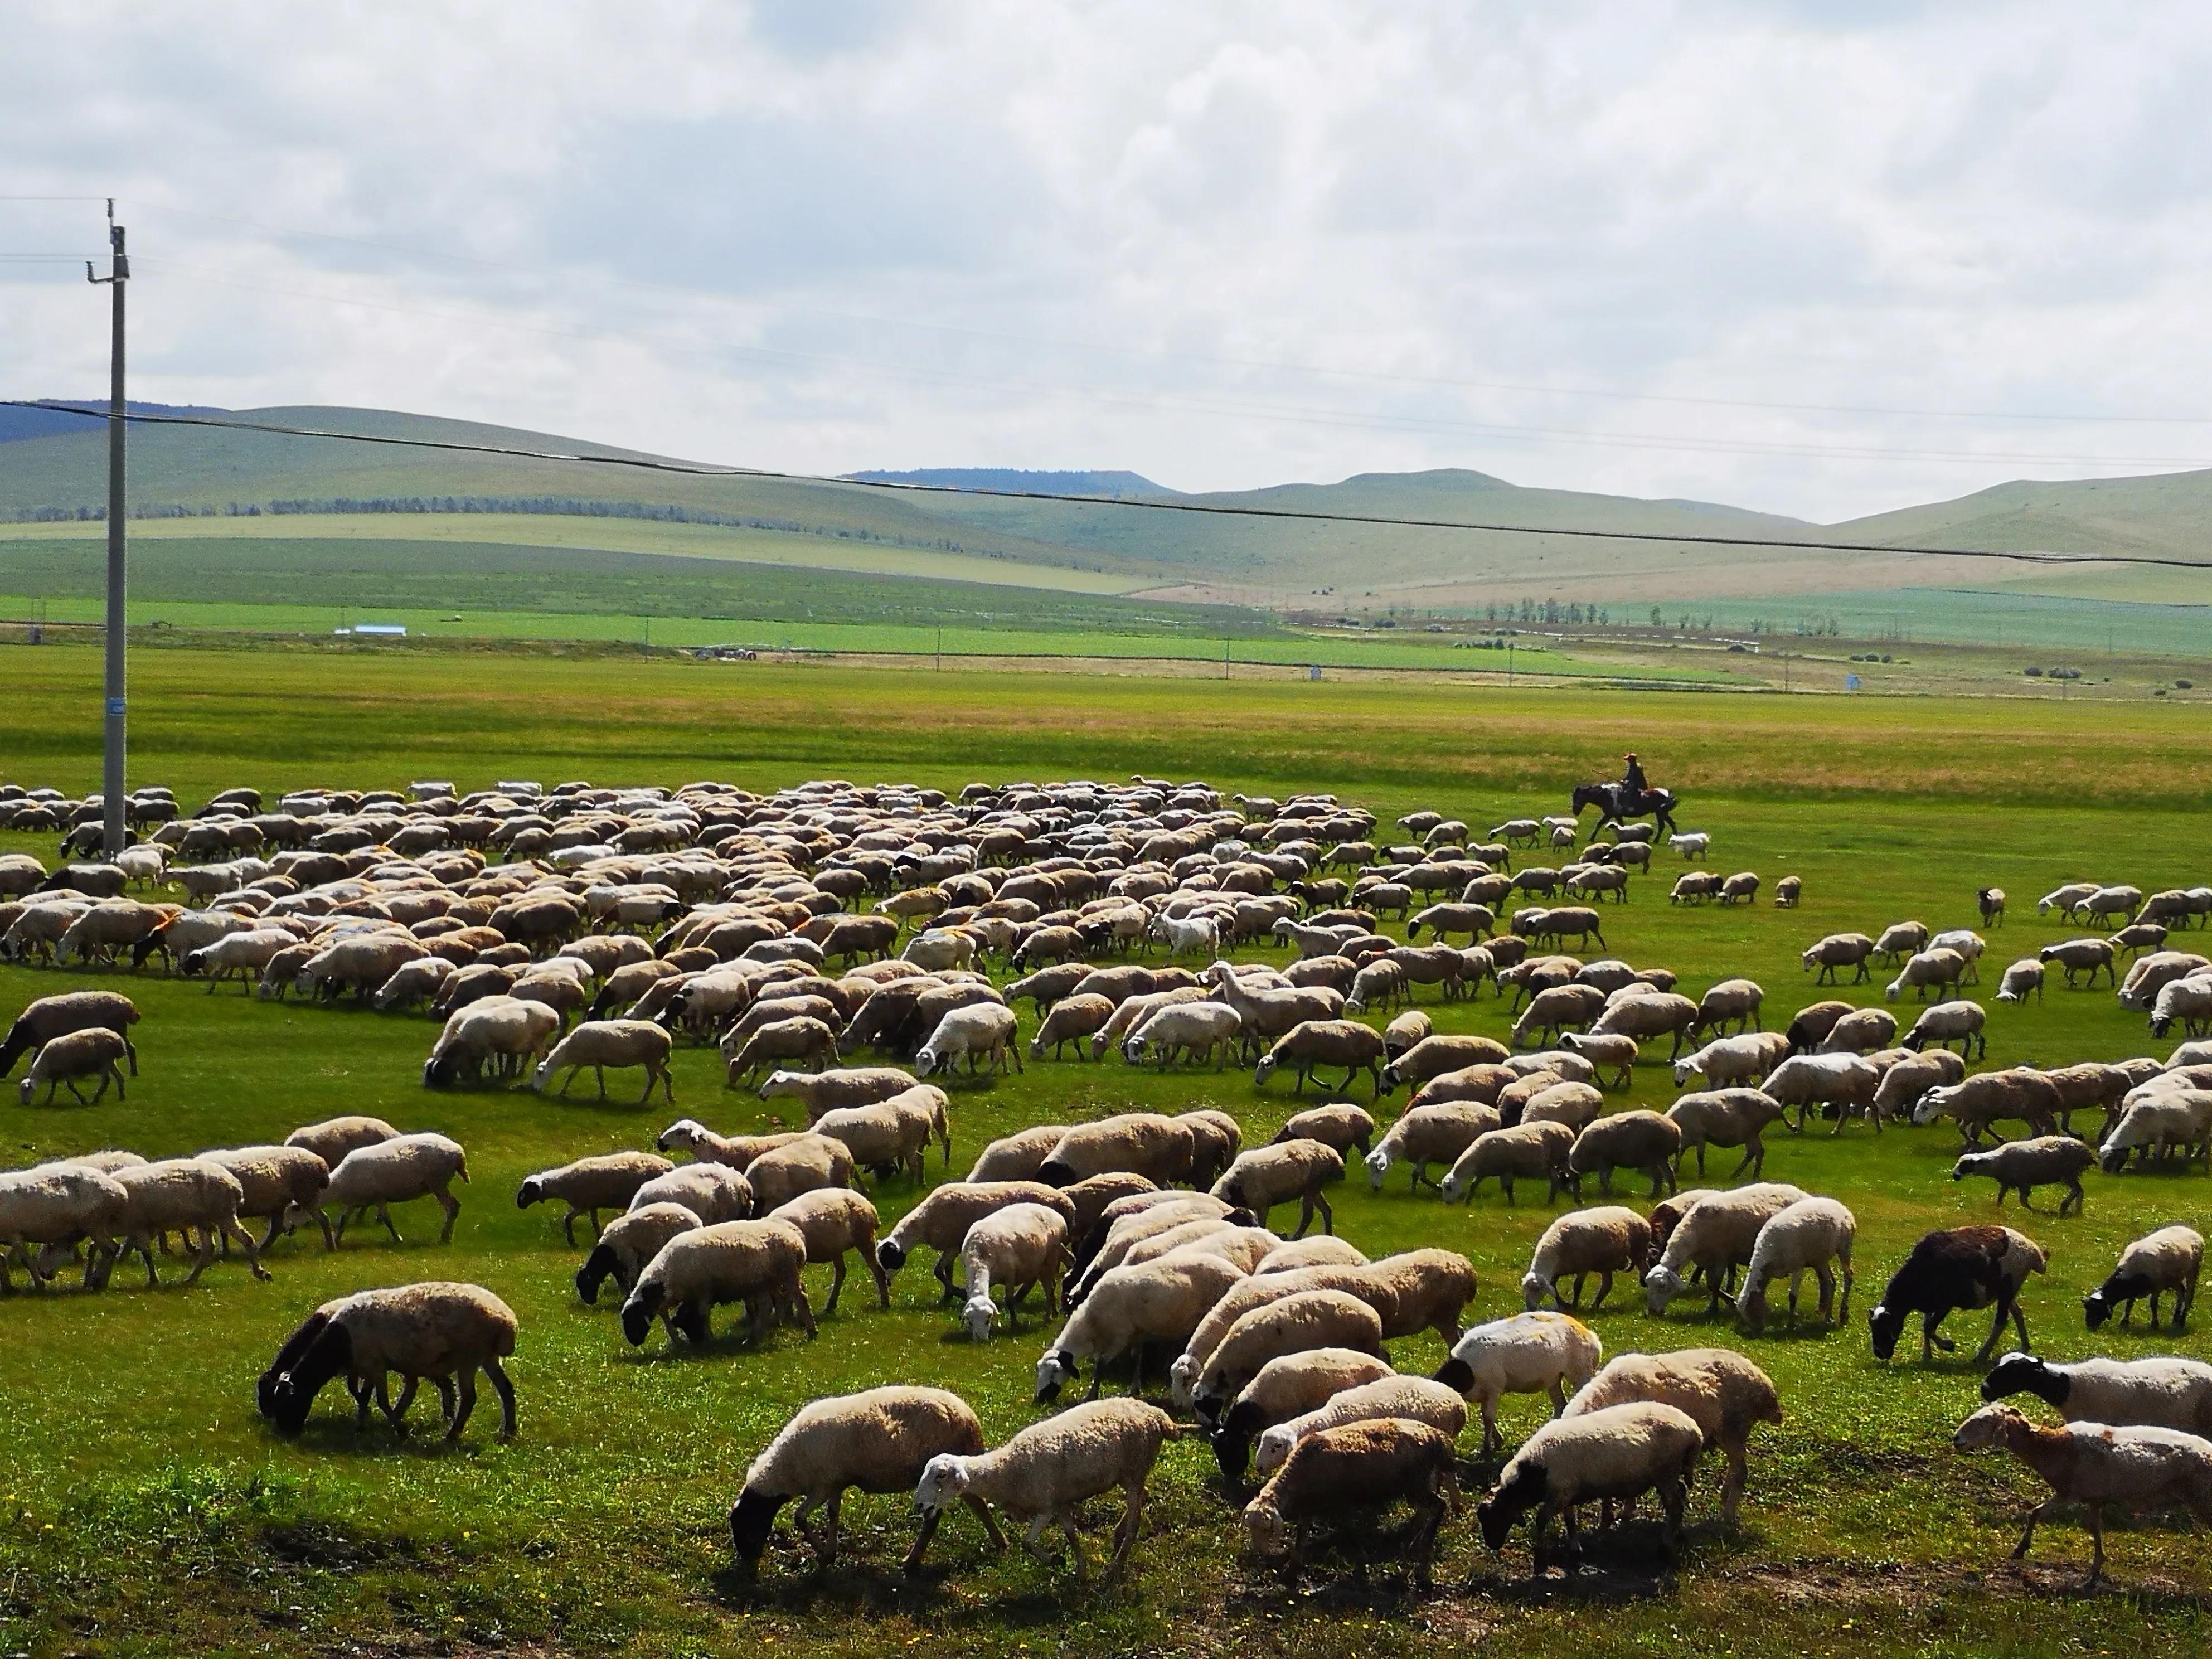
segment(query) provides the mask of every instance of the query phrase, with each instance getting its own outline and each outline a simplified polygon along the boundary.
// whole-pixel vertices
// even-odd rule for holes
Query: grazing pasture
[[[725,1309],[704,1351],[623,1342],[611,1307],[579,1304],[558,1206],[515,1206],[525,1176],[590,1153],[645,1147],[678,1115],[735,1134],[788,1127],[795,1103],[727,1089],[712,1043],[677,1046],[672,1104],[635,1105],[637,1073],[613,1073],[604,1105],[586,1072],[565,1100],[504,1089],[424,1090],[435,1019],[254,997],[146,970],[0,966],[0,1016],[56,990],[120,987],[138,1004],[140,1069],[125,1102],[8,1109],[13,1164],[113,1146],[156,1156],[262,1140],[344,1112],[453,1136],[469,1154],[451,1243],[423,1201],[395,1209],[404,1245],[362,1224],[331,1255],[307,1227],[268,1250],[269,1284],[221,1260],[192,1287],[19,1294],[0,1304],[9,1468],[0,1523],[0,1642],[9,1652],[928,1651],[1381,1653],[1465,1648],[1569,1652],[2187,1652],[2205,1645],[2212,1536],[2162,1518],[2112,1529],[2107,1571],[2130,1594],[2075,1595],[2088,1542],[2068,1519],[2047,1525],[2024,1573],[2002,1559],[2040,1491],[2017,1465],[1948,1445],[1978,1400],[1983,1314],[1954,1315],[1955,1357],[1874,1361],[1863,1314],[1923,1231],[1998,1217],[1987,1182],[1952,1182],[1953,1127],[1769,1129],[1765,1177],[1841,1199],[1857,1217],[1852,1322],[1747,1335],[1689,1296],[1656,1319],[1626,1284],[1589,1322],[1610,1354],[1712,1343],[1742,1348],[1775,1378],[1785,1421],[1754,1435],[1741,1528],[1720,1527],[1713,1464],[1692,1488],[1689,1548],[1668,1571],[1650,1520],[1589,1549],[1595,1575],[1530,1585],[1525,1535],[1492,1555],[1466,1511],[1445,1520],[1432,1595],[1322,1551],[1294,1585],[1239,1555],[1244,1533],[1203,1443],[1169,1443],[1125,1577],[1087,1589],[1018,1551],[994,1559],[956,1505],[916,1578],[896,1572],[915,1528],[908,1497],[851,1498],[839,1565],[817,1574],[785,1523],[753,1577],[732,1569],[726,1516],[750,1458],[806,1399],[893,1382],[937,1383],[968,1398],[994,1446],[1040,1417],[1030,1388],[1050,1322],[973,1344],[920,1263],[908,1263],[883,1312],[861,1273],[811,1343],[787,1328],[743,1348]],[[1101,680],[487,657],[398,659],[171,650],[135,659],[132,781],[168,783],[189,811],[224,787],[399,788],[417,778],[678,784],[712,777],[763,793],[817,777],[962,784],[1145,773],[1274,796],[1328,789],[1382,821],[1431,807],[1473,830],[1565,810],[1566,789],[1634,749],[1713,843],[1710,867],[1765,878],[1754,904],[1669,906],[1679,858],[1662,848],[1603,919],[1611,955],[1674,970],[1692,997],[1728,977],[1758,981],[1770,1030],[1819,997],[1883,1006],[1881,981],[1816,990],[1796,953],[1827,933],[1978,927],[1977,889],[2010,895],[1981,966],[1991,1064],[2051,1066],[2169,1051],[2104,988],[1996,1004],[2003,963],[2081,930],[2036,914],[2035,897],[2069,879],[2182,888],[2203,883],[2203,723],[2193,709]],[[483,1407],[457,1448],[440,1448],[424,1404],[410,1437],[353,1429],[332,1389],[295,1441],[275,1437],[254,1410],[254,1377],[321,1299],[431,1277],[478,1281],[516,1310],[520,1435],[501,1444]],[[988,1140],[1032,1123],[1218,1106],[1258,1145],[1319,1095],[1241,1071],[1026,1057],[1036,1016],[1023,1005],[1020,1074],[948,1078],[956,1178]],[[2039,1353],[2212,1356],[2199,1331],[2084,1330],[2081,1306],[2129,1240],[2174,1220],[2203,1224],[2212,1179],[2177,1169],[2087,1176],[2081,1214],[2002,1212],[2051,1252],[2022,1300]],[[1371,1255],[1437,1245],[1465,1254],[1480,1277],[1469,1322],[1515,1312],[1531,1249],[1554,1215],[1538,1184],[1449,1206],[1395,1174],[1378,1194],[1358,1170],[1328,1193],[1336,1231]],[[14,653],[3,783],[96,787],[95,657],[55,647]],[[1505,1003],[1417,987],[1439,1032],[1507,1036]],[[1607,1112],[1674,1099],[1664,1043],[1649,1044]],[[1508,1395],[1499,1421],[1510,1451],[1547,1414],[1540,1396]],[[1401,1371],[1433,1373],[1445,1347],[1430,1334],[1390,1343]],[[1461,1480],[1478,1498],[1498,1472],[1466,1436]],[[6,833],[0,848],[56,863],[56,836]],[[887,1230],[918,1189],[870,1181]],[[1281,966],[1291,952],[1265,941],[1226,954]],[[1087,1512],[1094,1560],[1117,1500]],[[1784,875],[1803,879],[1796,908],[1768,902]],[[1642,1182],[1621,1173],[1613,1200],[1642,1206]],[[818,1312],[829,1270],[806,1274]]]

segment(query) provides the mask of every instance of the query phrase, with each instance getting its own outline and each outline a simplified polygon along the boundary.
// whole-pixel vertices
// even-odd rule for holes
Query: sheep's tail
[[[1171,1421],[1163,1437],[1169,1441],[1194,1438],[1207,1437],[1207,1431],[1203,1425],[1197,1422]]]

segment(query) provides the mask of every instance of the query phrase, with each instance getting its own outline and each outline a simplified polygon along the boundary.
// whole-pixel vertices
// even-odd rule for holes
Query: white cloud
[[[134,7],[1,0],[0,143],[10,193],[120,195],[137,256],[135,391],[174,402],[367,404],[476,417],[708,458],[811,470],[933,465],[1127,466],[1190,489],[1455,465],[1552,486],[1713,498],[1828,519],[2028,477],[2154,470],[2212,459],[2212,426],[1998,417],[2212,413],[2203,281],[2212,230],[2200,101],[2212,16],[2180,5],[1690,6],[1243,3],[583,4]],[[100,299],[70,267],[0,263],[0,383],[12,393],[88,393],[105,377]],[[98,207],[0,202],[0,252],[98,252]],[[1842,410],[1975,410],[1972,420]]]

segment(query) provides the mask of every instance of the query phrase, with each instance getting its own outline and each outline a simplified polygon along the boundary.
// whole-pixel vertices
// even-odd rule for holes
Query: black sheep
[[[1953,1310],[1995,1308],[1990,1334],[1975,1357],[1977,1364],[1987,1361],[2008,1317],[2014,1323],[2022,1351],[2032,1346],[2017,1296],[2026,1272],[2044,1270],[2039,1249],[2033,1258],[2017,1253],[2012,1231],[1997,1225],[1975,1225],[1932,1231],[1923,1237],[1890,1280],[1869,1318],[1873,1350],[1878,1359],[1892,1358],[1908,1315],[1922,1316],[1923,1364],[1931,1359],[1934,1347],[1953,1352],[1955,1344],[1938,1333],[1942,1322]]]

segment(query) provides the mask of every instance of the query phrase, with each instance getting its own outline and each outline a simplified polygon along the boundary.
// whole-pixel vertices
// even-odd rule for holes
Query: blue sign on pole
[[[125,700],[122,697],[112,697],[106,700],[106,711],[109,716],[122,716],[125,712]]]

